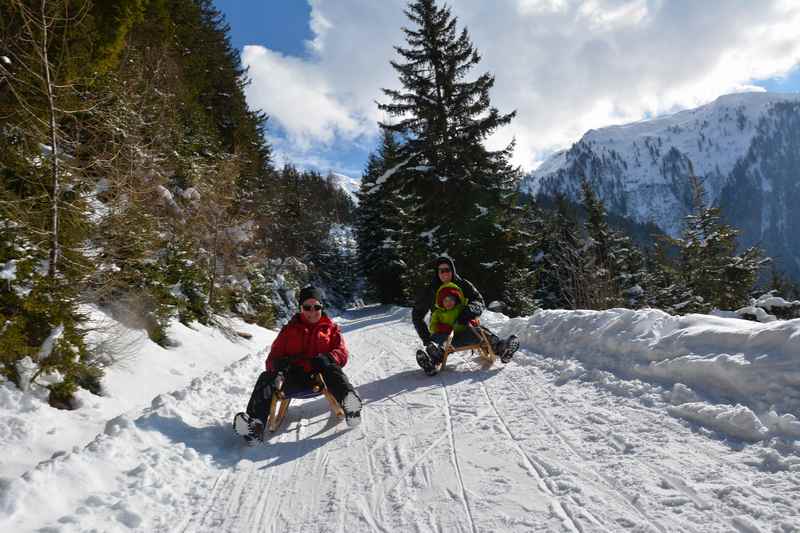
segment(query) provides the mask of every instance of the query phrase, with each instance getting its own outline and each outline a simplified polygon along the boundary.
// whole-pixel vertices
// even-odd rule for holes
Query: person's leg
[[[453,347],[457,348],[469,345],[477,344],[479,342],[479,339],[472,329],[468,327],[468,328],[459,332],[455,334],[452,343]]]
[[[360,421],[360,415],[362,403],[360,398],[341,367],[333,361],[329,361],[329,364],[324,365],[321,372],[324,380],[328,389],[342,408],[344,412],[347,424],[351,426],[357,425]]]
[[[483,326],[479,326],[487,337],[496,356],[500,358],[503,363],[508,363],[519,348],[519,341],[516,335],[511,335],[505,339],[501,339],[487,328]]]
[[[348,392],[354,391],[354,388],[341,367],[333,362],[323,368],[321,373],[327,387],[337,401],[341,404]]]
[[[442,361],[444,354],[444,345],[449,337],[449,333],[435,333],[431,335],[431,343],[426,347],[426,351],[431,360],[434,365],[438,364]]]
[[[260,420],[264,424],[266,424],[273,392],[273,383],[276,376],[276,372],[265,372],[261,373],[253,389],[249,402],[247,406],[246,413],[253,418]]]

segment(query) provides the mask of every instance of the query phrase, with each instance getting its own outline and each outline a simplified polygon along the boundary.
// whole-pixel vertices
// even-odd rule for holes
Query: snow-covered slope
[[[343,174],[333,172],[331,175],[335,179],[338,186],[347,193],[357,205],[358,201],[356,194],[360,188],[360,180]]]
[[[276,333],[232,318],[228,323],[232,333],[226,337],[220,329],[195,324],[190,328],[175,321],[166,331],[174,346],[166,349],[152,342],[142,330],[129,329],[94,308],[87,308],[95,337],[101,335],[119,361],[108,369],[103,380],[104,396],[97,396],[81,389],[76,393],[81,408],[71,411],[57,410],[46,403],[47,390],[35,388],[24,393],[8,382],[0,381],[0,464],[0,479],[19,475],[52,456],[86,443],[102,430],[109,419],[128,412],[135,412],[148,405],[154,396],[185,386],[191,379],[222,368],[248,354],[262,349],[272,342]],[[247,340],[234,332],[251,336]]]
[[[790,270],[800,272],[800,246],[795,246],[786,230],[795,220],[790,208],[799,198],[796,185],[800,180],[797,153],[800,149],[800,94],[743,93],[723,96],[707,105],[650,120],[589,131],[568,150],[554,154],[524,180],[523,187],[533,193],[551,194],[560,190],[575,198],[579,197],[579,182],[582,175],[588,179],[611,211],[639,222],[653,222],[672,235],[680,233],[682,218],[688,213],[691,198],[688,177],[692,171],[703,180],[709,204],[721,205],[729,219],[745,230],[744,243],[763,242],[773,255],[799,259],[797,263],[789,261]]]
[[[147,409],[112,418],[95,439],[48,460],[21,476],[0,482],[0,528],[4,531],[365,531],[718,532],[797,531],[800,527],[800,446],[785,413],[786,429],[769,430],[770,438],[750,444],[733,435],[759,417],[750,407],[719,403],[728,384],[740,382],[747,365],[710,365],[691,386],[674,384],[681,372],[661,373],[657,383],[622,377],[637,369],[690,357],[710,361],[741,343],[742,359],[758,365],[757,351],[770,358],[760,367],[773,392],[790,392],[797,382],[799,321],[784,322],[782,327],[700,316],[680,318],[647,311],[549,313],[513,320],[487,312],[484,322],[501,333],[517,332],[523,340],[523,351],[507,366],[484,370],[467,352],[452,356],[445,371],[430,379],[417,368],[412,354],[418,342],[405,308],[366,308],[339,319],[352,354],[346,370],[365,401],[363,425],[353,431],[331,421],[325,399],[312,399],[291,407],[286,425],[263,446],[247,449],[231,433],[230,418],[244,406],[263,363],[263,353],[252,353],[218,372],[211,372],[172,392],[156,396]],[[734,399],[756,406],[746,390]],[[787,372],[787,383],[775,379]]]

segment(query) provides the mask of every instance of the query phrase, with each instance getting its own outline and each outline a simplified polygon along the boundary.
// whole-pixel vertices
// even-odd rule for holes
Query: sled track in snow
[[[591,461],[566,437],[558,426],[538,405],[535,398],[527,392],[526,388],[520,386],[517,381],[509,377],[507,381],[516,391],[529,399],[530,404],[538,415],[548,426],[558,440],[577,457],[581,459],[583,463],[581,469],[587,468],[600,483],[619,495],[631,509],[653,527],[662,533],[667,533],[671,531],[666,528],[656,519],[651,516],[637,503],[637,499],[619,487],[617,483],[606,475],[589,466]],[[520,367],[525,369],[528,373],[536,377],[527,367]],[[553,397],[547,393],[551,399]]]
[[[452,409],[447,389],[447,385],[443,376],[440,375],[440,381],[442,384],[442,393],[445,403],[444,409],[443,409],[447,425],[447,433],[450,443],[451,459],[457,478],[461,494],[463,504],[473,533],[477,533],[477,530],[464,483],[457,452],[452,419]]]
[[[560,518],[565,527],[573,532],[583,533],[584,530],[575,519],[574,513],[569,512],[545,480],[549,477],[542,465],[527,454],[517,442],[516,438],[488,392],[484,383],[480,381],[479,386],[496,419],[499,423],[509,443],[516,451],[523,461],[529,474],[536,479],[538,485],[542,491],[550,497],[554,511]],[[589,520],[598,526],[603,527],[595,517],[586,510],[582,509]],[[472,371],[480,370],[475,365],[462,356],[462,361],[471,367]]]
[[[664,465],[657,466],[649,463],[632,454],[627,454],[626,457],[636,463],[643,469],[666,482],[675,490],[679,492],[699,510],[710,512],[718,524],[729,524],[731,528],[740,531],[740,526],[735,519],[731,520],[712,504],[704,499],[693,489],[683,481],[683,475]],[[531,404],[566,447],[585,461],[589,461],[578,447],[564,434],[553,420],[539,405],[535,398],[525,393],[532,400]],[[662,532],[668,531],[657,521],[651,518],[638,503],[604,474],[595,472],[613,486],[621,494],[647,519]],[[566,404],[544,387],[539,389],[550,401],[554,405],[558,405],[564,409],[570,408]],[[612,448],[618,448],[619,444],[610,437],[603,433],[599,433],[600,438]],[[640,449],[648,448],[642,441],[629,434],[625,436]],[[527,366],[523,366],[526,372],[537,379],[548,379],[539,375]],[[514,387],[520,390],[518,383],[510,381]],[[723,461],[730,465],[729,461]]]

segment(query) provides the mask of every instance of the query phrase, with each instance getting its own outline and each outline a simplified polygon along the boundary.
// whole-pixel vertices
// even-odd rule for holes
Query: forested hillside
[[[292,290],[310,281],[330,279],[334,272],[346,281],[331,298],[343,304],[352,297],[353,281],[347,282],[346,256],[353,250],[346,226],[354,219],[354,204],[330,177],[292,168],[275,169],[264,135],[268,117],[248,108],[243,91],[248,79],[228,38],[228,26],[209,0],[54,0],[46,2],[10,0],[0,5],[0,177],[0,373],[22,387],[49,374],[50,403],[67,407],[77,386],[98,391],[103,368],[114,362],[114,355],[87,341],[86,304],[98,305],[132,326],[146,328],[152,339],[168,346],[165,327],[169,320],[211,322],[215,313],[234,312],[262,325],[271,325],[287,314]],[[19,361],[31,358],[33,375],[21,375]]]

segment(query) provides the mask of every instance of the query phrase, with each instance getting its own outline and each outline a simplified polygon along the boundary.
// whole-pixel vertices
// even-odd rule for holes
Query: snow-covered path
[[[614,380],[577,380],[565,378],[565,363],[523,351],[508,366],[484,369],[466,353],[452,355],[446,370],[431,379],[418,370],[412,354],[418,342],[405,308],[369,308],[339,319],[352,355],[346,371],[365,401],[363,425],[353,431],[332,422],[324,398],[293,404],[284,427],[263,446],[247,448],[231,433],[230,418],[243,408],[263,362],[263,354],[252,354],[218,373],[195,379],[188,388],[158,396],[141,417],[117,417],[93,443],[47,462],[0,488],[0,530],[25,531],[48,527],[47,531],[374,531],[385,532],[410,531],[547,531],[718,532],[800,531],[800,471],[796,468],[770,468],[770,451],[761,445],[736,445],[669,415],[662,400]]]

